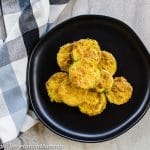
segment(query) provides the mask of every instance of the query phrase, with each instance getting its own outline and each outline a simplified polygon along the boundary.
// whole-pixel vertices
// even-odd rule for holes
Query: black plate
[[[79,16],[68,20],[60,24],[54,28],[42,38],[35,48],[30,58],[28,66],[28,91],[31,102],[35,112],[39,119],[51,130],[60,135],[70,139],[86,142],[97,142],[111,139],[123,133],[133,126],[145,113],[148,109],[150,104],[150,55],[141,41],[133,31],[133,30],[121,21],[106,16],[90,15],[85,15],[83,16]],[[130,83],[132,84],[134,89],[131,101],[124,105],[118,106],[108,104],[106,110],[100,115],[93,117],[89,117],[79,112],[77,108],[72,108],[62,104],[51,103],[47,95],[45,88],[45,81],[54,73],[60,71],[56,59],[56,55],[60,46],[66,43],[81,39],[86,37],[96,39],[100,44],[101,48],[109,51],[116,57],[118,64],[118,70],[115,76],[125,76]]]

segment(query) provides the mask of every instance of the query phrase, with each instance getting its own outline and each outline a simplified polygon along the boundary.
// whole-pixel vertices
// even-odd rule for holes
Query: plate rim
[[[143,107],[139,114],[136,114],[136,119],[134,118],[127,124],[131,123],[127,127],[123,127],[116,132],[115,135],[111,135],[111,134],[107,137],[106,138],[93,140],[91,138],[87,140],[83,138],[82,136],[80,140],[78,137],[72,137],[71,133],[69,136],[58,132],[56,129],[58,127],[55,127],[55,129],[49,126],[39,114],[37,109],[36,111],[36,107],[34,104],[34,100],[32,99],[30,85],[30,73],[32,61],[32,58],[34,58],[34,54],[36,53],[36,50],[40,44],[44,41],[45,37],[49,34],[56,31],[56,30],[62,26],[66,25],[65,24],[78,19],[89,18],[89,17],[109,20],[114,21],[118,24],[125,27],[138,41],[145,49],[145,50],[141,52],[144,53],[145,57],[150,61],[150,57],[149,53],[147,49],[140,38],[138,36],[134,30],[128,25],[122,21],[118,19],[111,17],[103,15],[93,15],[87,14],[89,15],[81,15],[67,19],[64,21],[60,23],[55,26],[40,39],[33,49],[28,61],[27,68],[27,76],[26,80],[27,84],[27,95],[32,107],[34,112],[38,118],[44,125],[46,127],[53,132],[62,137],[64,137],[68,139],[80,142],[89,143],[93,143],[102,142],[106,141],[111,140],[121,135],[126,132],[141,120],[145,114],[148,110],[150,106],[150,92],[148,93],[147,98],[146,104]],[[149,75],[150,73],[150,69],[148,71]],[[150,67],[150,64],[146,64],[149,66]],[[74,135],[72,136],[77,136],[75,135]],[[150,78],[149,81],[150,83]],[[150,87],[148,87],[149,88],[150,90]],[[64,130],[63,133],[65,132]],[[146,105],[147,103],[147,107]],[[61,130],[60,128],[59,130]]]

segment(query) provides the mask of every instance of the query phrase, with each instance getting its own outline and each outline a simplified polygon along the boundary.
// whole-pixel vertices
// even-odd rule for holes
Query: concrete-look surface
[[[24,144],[30,145],[41,144],[59,144],[64,146],[63,149],[66,150],[149,150],[150,148],[150,109],[143,118],[132,128],[128,131],[122,135],[110,141],[99,143],[92,144],[86,143],[82,143],[69,140],[59,136],[50,131],[40,123],[20,136],[20,137],[6,144],[19,144],[17,145]],[[148,0],[110,0],[72,0],[65,9],[59,17],[58,22],[77,15],[84,14],[100,14],[109,16],[117,18],[123,21],[133,28],[139,36],[149,50],[150,50],[150,28],[149,30],[150,24],[150,1]]]

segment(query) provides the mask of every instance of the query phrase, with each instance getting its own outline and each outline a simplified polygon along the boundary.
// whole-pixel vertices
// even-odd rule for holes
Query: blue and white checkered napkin
[[[35,119],[33,119],[29,113],[28,108],[28,102],[26,90],[26,72],[28,57],[31,53],[35,45],[44,34],[49,30],[51,25],[56,19],[62,10],[65,6],[68,0],[11,0],[0,0],[0,139],[2,139],[2,142],[6,142],[15,138],[16,138],[20,131],[25,131],[36,123]]]

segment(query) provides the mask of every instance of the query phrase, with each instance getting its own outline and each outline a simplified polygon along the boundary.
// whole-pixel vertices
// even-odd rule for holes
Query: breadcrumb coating
[[[92,60],[96,62],[97,63],[99,63],[101,54],[100,47],[97,41],[92,39],[81,39],[81,40],[73,42],[73,48],[72,52],[73,60],[76,61],[80,60],[84,58],[87,58]]]
[[[61,82],[58,92],[58,93],[60,96],[63,102],[69,106],[77,106],[85,101],[85,97],[86,97],[87,90],[81,89],[76,87],[72,85],[69,79],[69,77],[67,77],[67,78],[62,81],[64,82]]]
[[[109,91],[111,88],[113,84],[113,78],[111,74],[107,71],[103,69],[101,69],[100,74],[99,84],[97,85],[96,90],[98,93],[105,92]]]
[[[94,116],[102,113],[106,107],[107,103],[107,99],[111,103],[119,105],[126,103],[131,99],[133,91],[132,85],[127,81],[125,77],[118,77],[112,78],[117,69],[117,63],[115,58],[110,52],[106,51],[102,51],[97,41],[93,39],[87,39],[83,39],[70,43],[64,44],[66,45],[61,46],[57,54],[57,62],[60,68],[60,70],[65,72],[58,72],[54,74],[47,80],[45,84],[47,92],[51,102],[62,103],[72,107],[78,107],[81,113],[83,113],[89,116]]]
[[[107,98],[110,103],[115,103],[113,104],[119,105],[123,104],[129,101],[132,95],[133,89],[130,83],[123,77],[115,77],[113,85],[111,89],[111,90],[106,93]]]
[[[94,116],[102,113],[106,107],[107,102],[106,99],[105,94],[101,93],[102,94],[97,94],[97,99],[98,97],[99,101],[97,104],[90,104],[86,102],[83,103],[79,105],[79,110],[83,113],[88,115],[89,116]]]
[[[69,68],[69,67],[72,63],[72,55],[71,57],[72,51],[72,47],[73,47],[71,43],[68,43],[60,47],[59,52],[57,54],[57,62],[62,71],[64,71],[68,72]]]
[[[74,86],[85,89],[89,89],[94,88],[96,87],[100,78],[100,71],[97,66],[94,62],[88,59],[82,59],[82,60],[74,62],[69,69],[69,77],[71,81]]]
[[[45,85],[46,85],[46,88],[48,95],[49,96],[51,101],[54,102],[52,101],[58,102],[62,102],[61,99],[60,95],[58,93],[58,89],[62,81],[68,76],[67,73],[62,72],[58,72],[54,74],[48,79],[48,80]]]
[[[117,69],[117,63],[115,57],[109,52],[105,51],[101,51],[101,59],[98,66],[99,66],[100,69],[103,69],[109,72],[110,72],[110,74],[114,75]]]

